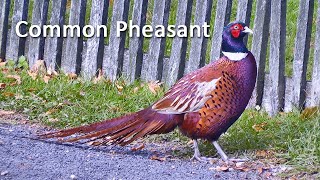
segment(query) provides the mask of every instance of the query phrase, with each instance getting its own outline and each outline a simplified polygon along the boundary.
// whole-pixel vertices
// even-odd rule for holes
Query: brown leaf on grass
[[[158,80],[156,81],[152,81],[148,83],[148,87],[150,91],[154,94],[158,94],[157,93],[160,89],[162,87],[160,87],[163,83],[164,82],[159,82]]]
[[[161,161],[162,162],[166,160],[165,156],[164,158],[163,156],[162,158],[155,155],[154,155],[149,159],[154,160]]]
[[[105,81],[105,79],[103,75],[103,72],[100,68],[98,71],[98,76],[94,77],[93,82],[94,84],[98,84],[97,83]]]
[[[47,73],[47,75],[52,76],[57,76],[58,75],[58,71],[57,73],[56,71],[51,69],[52,68],[48,68]]]
[[[55,118],[49,118],[48,121],[54,123],[59,121],[59,119]]]
[[[318,107],[307,107],[309,108],[305,108],[302,112],[300,116],[300,119],[309,119],[314,117],[318,115],[320,111],[320,108]]]
[[[256,157],[261,158],[270,158],[274,157],[275,152],[270,150],[260,150],[256,151]]]
[[[131,151],[136,151],[141,150],[146,146],[144,144],[140,144],[139,146],[131,148]]]
[[[57,111],[57,109],[53,108],[54,109],[50,109],[44,114],[49,115]]]
[[[28,72],[27,72],[30,77],[34,80],[36,80],[38,74],[35,72],[33,72],[29,70]]]
[[[44,81],[47,85],[48,83],[51,78],[50,76],[45,75],[43,78]]]
[[[3,96],[8,97],[14,97],[16,95],[14,93],[10,92],[6,92],[2,93]]]
[[[0,110],[0,116],[6,115],[10,115],[16,113],[14,111],[10,111]]]
[[[137,93],[139,89],[139,87],[135,87],[133,90],[133,93]]]
[[[259,123],[261,124],[256,124],[251,127],[257,132],[260,132],[264,130],[263,127],[267,125],[267,123]]]
[[[31,68],[31,72],[38,74],[46,74],[47,71],[46,70],[45,64],[44,60],[37,60],[33,66]]]
[[[4,67],[7,63],[5,60],[5,62],[1,62],[0,60],[0,67]]]
[[[21,77],[18,75],[7,75],[6,78],[12,79],[16,80],[16,82],[18,85],[21,84]]]
[[[9,73],[9,69],[8,68],[4,68],[1,70],[3,74],[8,74]]]
[[[115,84],[118,91],[119,92],[121,93],[123,90],[123,86],[120,85],[116,83]]]
[[[73,80],[77,78],[78,77],[77,74],[73,73],[67,73],[66,76],[68,76],[69,79]]]
[[[37,90],[34,88],[30,88],[29,87],[28,92],[33,92]]]
[[[224,172],[228,171],[230,167],[228,166],[218,166],[214,169],[219,172],[221,171],[225,171]]]
[[[6,83],[0,83],[0,89],[4,89],[6,87]]]

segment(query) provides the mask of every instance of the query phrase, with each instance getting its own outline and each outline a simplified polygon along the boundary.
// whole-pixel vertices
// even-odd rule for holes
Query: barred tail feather
[[[150,107],[135,113],[116,118],[96,123],[74,128],[58,131],[40,135],[41,138],[59,138],[57,137],[65,138],[61,141],[69,142],[73,142],[85,139],[97,145],[100,144],[112,143],[115,144],[126,145],[130,143],[139,138],[152,134],[156,134],[167,133],[171,131],[180,124],[183,120],[183,115],[177,114],[178,115],[162,114],[158,113]],[[75,135],[75,137],[70,137],[71,135]]]

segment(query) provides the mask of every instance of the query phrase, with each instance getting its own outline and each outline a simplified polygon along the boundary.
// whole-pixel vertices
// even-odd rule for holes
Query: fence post
[[[312,24],[314,4],[314,0],[301,0],[299,7],[299,14],[297,26],[297,31],[295,43],[295,47],[293,67],[293,87],[292,102],[293,106],[299,108],[303,108],[305,103],[306,93],[306,73],[308,60],[309,56],[309,52],[311,37]]]
[[[28,12],[28,8],[29,0],[15,0],[14,3],[14,7],[12,19],[10,34],[10,40],[9,47],[7,50],[7,59],[11,59],[15,61],[18,61],[18,57],[22,55],[24,55],[26,38],[20,38],[16,33],[16,26],[18,22],[27,20]],[[25,34],[27,30],[26,25],[25,27],[24,25],[20,27],[20,33]]]
[[[63,37],[57,37],[57,34],[55,34],[54,37],[47,37],[46,40],[45,46],[44,59],[46,63],[47,68],[53,70],[57,69],[61,67],[61,62],[62,54],[63,48],[62,50],[63,44]],[[62,27],[65,23],[65,18],[66,6],[67,0],[62,0],[58,1],[52,1],[52,9],[50,23],[52,25],[59,25],[62,29]]]
[[[232,6],[232,0],[218,0],[217,5],[216,13],[215,22],[212,40],[211,53],[211,62],[216,60],[220,58],[221,50],[222,36],[223,28],[227,25],[230,20],[230,14]]]
[[[205,61],[207,46],[208,38],[204,37],[203,31],[200,38],[196,37],[192,38],[191,43],[190,54],[188,63],[184,73],[186,74],[191,72],[205,65]],[[194,25],[197,25],[202,26],[206,21],[209,25],[210,23],[211,14],[212,6],[212,0],[200,0],[196,1],[196,7],[195,12]]]
[[[142,27],[145,25],[146,21],[146,17],[148,4],[148,0],[134,0],[133,10],[132,17],[132,22],[134,25],[138,25],[140,28],[140,37],[136,37],[136,29],[133,33],[133,35],[134,36],[130,37],[129,48],[129,59],[124,59],[124,72],[131,83],[132,82],[137,78],[141,76],[142,65],[143,59],[143,44],[144,38],[141,33],[142,33]]]
[[[120,21],[128,22],[128,18],[129,6],[130,1],[128,0],[118,0],[117,3],[114,3],[113,10],[110,33],[110,41],[109,46],[110,58],[106,58],[106,60],[103,64],[103,70],[105,74],[109,79],[114,80],[119,76],[121,75],[123,67],[124,52],[125,44],[126,32],[121,32],[119,37],[116,36],[117,30],[117,22]]]
[[[185,66],[186,56],[187,46],[188,42],[188,38],[178,37],[176,36],[173,40],[171,54],[170,58],[168,62],[168,72],[166,73],[166,77],[164,77],[164,81],[166,82],[166,85],[170,86],[172,85],[179,79],[183,76]],[[178,5],[178,9],[176,19],[176,25],[184,25],[188,27],[190,26],[191,17],[192,13],[192,0],[179,0]]]
[[[320,106],[320,0],[318,0],[317,20],[316,23],[316,35],[315,42],[314,59],[313,70],[311,86],[311,99],[310,106]]]
[[[102,63],[103,59],[104,47],[104,33],[102,28],[101,30],[100,37],[97,37],[98,35],[87,40],[87,44],[86,48],[85,57],[82,62],[82,75],[85,79],[89,79],[93,77],[96,74],[98,66],[98,62]],[[92,4],[90,20],[90,25],[93,25],[95,28],[99,25],[107,25],[109,0],[92,0]]]
[[[34,37],[29,37],[29,44],[27,58],[28,56],[29,66],[31,67],[34,65],[36,60],[43,59],[44,49],[44,42],[45,40],[42,33],[41,33],[40,37],[32,38]],[[32,25],[38,25],[41,27],[46,23],[48,10],[49,2],[49,0],[35,0],[32,14]]]
[[[262,101],[263,93],[264,89],[265,71],[265,67],[267,50],[269,31],[270,14],[271,4],[271,0],[257,0],[256,11],[256,13],[254,21],[254,26],[253,31],[254,31],[251,50],[257,62],[257,66],[258,70],[256,87],[253,93],[252,98],[248,106],[261,105]]]
[[[9,14],[10,10],[10,5],[11,1],[9,0],[4,0],[6,1],[2,4],[1,5],[2,7],[0,21],[0,59],[5,60],[6,52],[7,43],[8,27]]]
[[[71,33],[69,28],[68,34],[68,38],[67,36],[66,41],[64,49],[63,59],[61,61],[61,68],[64,73],[79,73],[81,68],[82,55],[83,47],[83,37],[76,37],[76,33],[75,32],[74,37],[71,37]],[[85,21],[86,5],[87,0],[72,0],[71,3],[70,15],[69,20],[69,25],[78,25],[80,29],[80,33],[82,29],[83,29]]]
[[[143,66],[142,78],[147,81],[156,80],[161,80],[162,76],[163,68],[163,61],[165,49],[166,37],[160,37],[162,38],[155,37],[154,33],[150,41],[149,47],[148,56],[147,60],[143,62]],[[171,0],[156,0],[155,2],[154,0],[154,5],[152,21],[152,26],[154,30],[156,25],[163,25],[167,29],[168,23],[170,8],[170,6]]]
[[[237,21],[241,21],[245,23],[246,25],[250,26],[250,22],[252,9],[253,0],[239,0],[238,3],[237,11],[237,15],[236,19]],[[247,35],[244,39],[245,44],[247,44],[248,38],[248,36]]]
[[[278,111],[283,109],[284,105],[285,75],[284,77],[285,67],[286,33],[286,0],[281,0],[277,1],[272,1],[271,3],[270,38],[270,57],[269,64],[270,74],[269,76],[270,86],[266,86],[268,94],[264,94],[269,101],[271,109],[268,111],[272,115],[276,115]]]

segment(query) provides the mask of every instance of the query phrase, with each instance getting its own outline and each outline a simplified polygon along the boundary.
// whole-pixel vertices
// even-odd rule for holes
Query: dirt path
[[[132,151],[130,147],[112,147],[108,146],[102,147],[93,147],[85,145],[63,144],[59,144],[54,141],[44,141],[37,139],[36,135],[40,128],[27,125],[13,125],[10,123],[6,123],[2,120],[0,123],[0,179],[70,179],[74,178],[81,179],[213,179],[260,179],[264,178],[264,174],[260,174],[255,170],[246,172],[239,170],[233,170],[226,172],[219,172],[214,169],[218,164],[209,164],[194,162],[169,155],[165,148],[160,144],[147,144],[143,150],[137,151]],[[152,160],[152,156],[160,157],[164,161]]]

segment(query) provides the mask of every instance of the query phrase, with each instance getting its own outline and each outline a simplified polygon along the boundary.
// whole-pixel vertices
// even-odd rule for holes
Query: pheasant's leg
[[[215,147],[218,152],[223,160],[226,162],[230,161],[235,162],[243,162],[249,160],[247,159],[239,159],[231,158],[229,159],[228,157],[224,152],[221,147],[217,142],[218,141],[213,141],[212,143]]]
[[[194,148],[194,154],[192,158],[189,160],[193,160],[195,159],[201,162],[209,162],[216,159],[217,158],[211,158],[201,157],[200,152],[198,146],[197,140],[193,140]]]

